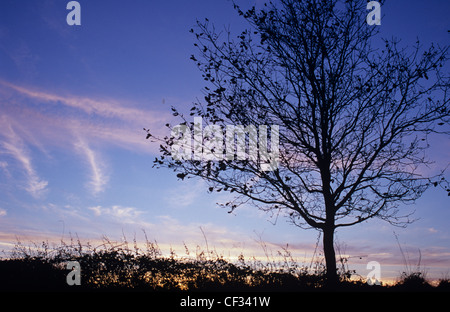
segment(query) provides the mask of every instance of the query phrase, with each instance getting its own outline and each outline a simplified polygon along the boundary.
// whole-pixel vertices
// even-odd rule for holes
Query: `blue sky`
[[[259,240],[264,240],[274,253],[288,243],[294,256],[308,264],[316,243],[317,232],[301,230],[288,223],[286,219],[261,212],[251,207],[242,207],[231,214],[217,206],[216,202],[226,202],[227,194],[207,194],[205,184],[198,180],[179,181],[171,171],[151,168],[158,147],[146,141],[143,127],[154,129],[157,134],[166,135],[164,124],[171,121],[170,106],[186,107],[202,96],[203,78],[189,56],[195,52],[194,37],[188,32],[198,19],[207,18],[218,26],[228,25],[237,32],[246,26],[227,0],[170,1],[150,0],[117,1],[81,0],[81,26],[69,26],[66,22],[66,1],[58,0],[28,1],[3,0],[0,4],[0,249],[8,249],[17,237],[24,241],[32,241],[68,239],[70,233],[91,241],[100,240],[103,235],[120,240],[124,232],[131,241],[133,236],[143,240],[143,229],[151,239],[156,239],[164,249],[171,247],[183,254],[183,241],[192,246],[205,245],[200,227],[204,230],[209,244],[225,255],[264,255]],[[342,253],[351,256],[350,262],[364,277],[368,272],[364,267],[370,260],[380,261],[383,277],[397,276],[404,270],[404,264],[393,231],[397,233],[411,263],[417,264],[420,249],[423,267],[427,268],[431,277],[438,278],[450,270],[450,201],[445,191],[438,188],[429,191],[413,206],[404,209],[416,210],[415,217],[420,219],[405,229],[395,228],[381,221],[374,220],[355,227],[337,231]],[[382,5],[382,36],[400,38],[405,46],[414,44],[418,36],[426,46],[433,42],[447,46],[450,41],[450,3],[445,0],[417,1],[395,0]],[[450,145],[448,138],[434,138],[430,154],[438,165],[448,164]],[[245,7],[256,1],[237,1]]]

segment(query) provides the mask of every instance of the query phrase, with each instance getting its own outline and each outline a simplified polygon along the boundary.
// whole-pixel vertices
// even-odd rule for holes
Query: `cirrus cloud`
[[[25,144],[19,135],[14,130],[10,123],[4,116],[0,116],[1,124],[0,130],[2,130],[0,134],[3,138],[0,142],[0,154],[6,154],[12,157],[22,168],[26,179],[25,185],[22,187],[34,197],[41,197],[47,188],[48,181],[40,178],[32,163],[32,159],[28,150],[27,149]],[[7,162],[2,161],[2,168],[6,167]]]
[[[95,216],[108,216],[114,219],[119,220],[126,222],[133,222],[137,220],[137,218],[144,212],[134,207],[125,207],[118,205],[114,205],[110,207],[105,207],[98,205],[100,206],[89,207],[89,210],[93,211]]]
[[[9,167],[10,159],[1,159],[1,154],[7,154],[16,161],[27,180],[23,188],[34,197],[40,197],[48,189],[49,181],[40,177],[33,163],[33,155],[30,150],[30,146],[35,147],[48,158],[52,158],[51,148],[56,147],[71,154],[79,155],[90,173],[86,184],[93,195],[97,195],[105,190],[111,175],[102,154],[103,148],[112,147],[152,154],[157,151],[157,146],[150,144],[145,138],[143,127],[151,127],[155,133],[162,130],[170,115],[147,109],[143,109],[127,100],[120,101],[116,99],[101,98],[97,96],[86,97],[54,93],[17,85],[0,79],[0,157],[1,167],[5,172]]]
[[[89,147],[89,145],[84,141],[80,139],[75,145],[75,147],[85,158],[90,167],[91,173],[90,181],[88,182],[88,186],[92,193],[95,195],[104,191],[105,187],[109,180],[109,176],[106,172],[104,162],[100,159],[99,154]]]

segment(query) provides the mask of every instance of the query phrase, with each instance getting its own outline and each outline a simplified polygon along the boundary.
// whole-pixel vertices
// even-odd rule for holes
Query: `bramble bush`
[[[71,238],[69,244],[63,241],[57,246],[44,242],[40,244],[33,243],[27,246],[18,240],[8,256],[0,261],[1,290],[12,291],[17,290],[60,291],[87,290],[190,291],[308,291],[325,289],[325,267],[322,260],[316,259],[308,266],[300,266],[293,258],[287,247],[278,252],[278,257],[270,257],[266,254],[267,261],[258,260],[254,257],[246,258],[242,253],[235,262],[226,259],[215,251],[204,251],[198,245],[194,255],[185,244],[185,255],[179,256],[172,249],[169,254],[164,256],[156,241],[152,242],[146,238],[145,247],[139,247],[135,238],[132,245],[127,241],[117,243],[104,237],[101,245],[95,247],[88,243],[84,244],[78,239]],[[368,286],[362,278],[356,281],[349,278],[354,272],[343,266],[339,271],[341,290],[388,290],[388,286]],[[426,281],[423,276],[412,276],[402,276],[396,287],[402,291],[413,285],[415,289],[429,290],[433,288]],[[65,266],[68,261],[79,261],[81,269],[81,286],[69,286],[66,282],[68,271]],[[448,278],[441,281],[437,289],[449,290]],[[416,282],[419,277],[420,285]]]

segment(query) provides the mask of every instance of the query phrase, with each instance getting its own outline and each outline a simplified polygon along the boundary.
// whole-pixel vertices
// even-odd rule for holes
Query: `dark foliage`
[[[11,254],[11,258],[0,260],[0,291],[121,291],[182,292],[187,291],[214,292],[221,291],[246,292],[250,291],[271,292],[330,291],[450,291],[449,279],[442,279],[437,287],[432,287],[421,273],[404,274],[395,286],[369,286],[363,279],[355,280],[350,279],[351,272],[344,267],[339,271],[340,283],[332,289],[327,288],[325,281],[325,267],[319,261],[307,267],[302,267],[297,264],[286,249],[278,253],[282,260],[270,260],[262,262],[254,258],[245,259],[243,255],[234,263],[213,252],[196,251],[195,257],[190,257],[190,251],[186,246],[186,256],[179,257],[172,250],[170,256],[163,256],[157,244],[147,241],[145,250],[139,248],[135,242],[133,248],[129,248],[128,243],[115,244],[107,240],[107,243],[95,248],[88,244],[62,244],[56,247],[51,247],[45,242],[40,246],[24,247],[19,241]],[[81,285],[69,286],[66,282],[67,273],[66,262],[75,260],[81,264]]]

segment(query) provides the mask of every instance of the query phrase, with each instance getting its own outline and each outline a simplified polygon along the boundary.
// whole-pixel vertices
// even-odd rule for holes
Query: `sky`
[[[69,240],[74,237],[95,242],[105,237],[119,241],[125,239],[143,241],[145,232],[150,240],[156,240],[164,252],[172,248],[181,255],[184,251],[183,243],[194,248],[207,246],[230,258],[242,253],[248,256],[274,256],[287,245],[293,256],[302,264],[308,265],[315,250],[318,233],[313,230],[303,230],[292,225],[284,217],[262,212],[250,206],[241,207],[231,214],[216,204],[227,200],[232,194],[208,194],[204,181],[194,179],[179,181],[171,170],[151,168],[159,146],[146,140],[143,128],[150,128],[156,135],[168,135],[165,123],[173,121],[170,106],[187,107],[198,98],[202,98],[202,89],[206,85],[190,55],[195,53],[195,38],[189,31],[199,19],[207,18],[218,27],[228,26],[239,32],[247,26],[228,0],[136,0],[130,1],[80,0],[81,25],[67,25],[66,18],[68,13],[66,0],[1,0],[0,5],[0,250],[9,250],[17,241],[30,242]],[[419,266],[432,278],[441,278],[450,275],[450,199],[444,189],[432,188],[414,206],[401,207],[406,211],[415,211],[416,222],[404,229],[376,220],[337,231],[337,243],[340,254],[349,257],[349,266],[364,278],[369,272],[365,265],[372,260],[380,262],[382,279],[393,279],[409,267]],[[450,2],[446,0],[417,1],[389,0],[381,7],[382,17],[380,26],[381,36],[398,38],[406,46],[415,44],[417,37],[427,47],[431,42],[447,46],[450,41]],[[449,165],[450,143],[447,136],[431,139],[430,157],[436,161],[436,167]],[[236,1],[244,7],[255,5],[261,8],[262,0]]]

